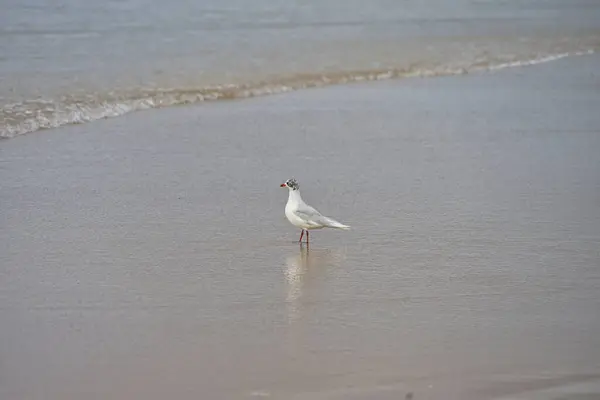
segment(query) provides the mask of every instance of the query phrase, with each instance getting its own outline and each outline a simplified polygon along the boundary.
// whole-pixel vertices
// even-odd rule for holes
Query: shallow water
[[[0,138],[73,123],[83,123],[142,109],[213,100],[254,96],[358,80],[419,75],[442,75],[468,72],[514,63],[518,64],[570,54],[597,51],[600,47],[600,3],[588,0],[553,1],[460,1],[438,0],[431,2],[378,0],[369,2],[332,0],[290,1],[201,1],[179,0],[164,3],[148,0],[84,2],[78,1],[4,0],[0,17]]]
[[[583,56],[526,68],[466,76],[351,85],[248,100],[150,111],[8,140],[1,145],[0,200],[0,398],[55,399],[190,398],[367,399],[402,398],[412,392],[415,399],[558,398],[597,398],[600,392],[600,260],[599,57]],[[314,231],[310,251],[295,244],[298,233],[282,215],[287,193],[278,184],[293,175],[299,180],[304,199],[324,213],[354,227],[352,231]]]

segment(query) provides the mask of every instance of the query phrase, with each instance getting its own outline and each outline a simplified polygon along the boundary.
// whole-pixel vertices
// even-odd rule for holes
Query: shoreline
[[[508,60],[494,64],[481,66],[476,64],[469,67],[462,66],[451,68],[444,66],[423,70],[391,69],[347,72],[330,75],[317,74],[313,76],[304,74],[301,79],[295,77],[278,79],[271,83],[259,83],[244,85],[226,85],[202,89],[158,90],[153,95],[143,94],[138,97],[134,96],[125,100],[116,99],[104,101],[96,108],[87,109],[85,104],[78,105],[77,101],[67,107],[68,111],[61,111],[59,116],[52,116],[42,121],[29,120],[26,127],[10,126],[2,128],[5,132],[0,131],[0,139],[12,139],[24,134],[28,134],[60,128],[65,126],[86,124],[105,119],[121,117],[136,112],[192,105],[200,105],[215,102],[250,99],[260,97],[273,96],[310,89],[325,88],[360,83],[384,81],[395,81],[418,78],[434,78],[492,73],[506,69],[529,67],[570,58],[597,54],[593,48],[583,51],[552,54],[529,59],[513,61]]]

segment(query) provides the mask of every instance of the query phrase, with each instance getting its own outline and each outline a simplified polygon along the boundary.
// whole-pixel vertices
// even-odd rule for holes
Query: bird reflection
[[[326,302],[326,299],[321,299],[320,295],[325,292],[321,288],[325,287],[324,277],[331,268],[339,265],[341,258],[340,254],[325,250],[310,250],[308,246],[300,246],[299,252],[287,257],[285,263],[286,295],[287,315],[289,324],[293,324],[299,320],[303,315],[303,308],[309,305],[316,308],[322,302]]]
[[[300,246],[300,254],[287,257],[285,273],[287,288],[286,302],[288,311],[288,323],[292,323],[298,319],[300,312],[300,303],[303,292],[304,281],[309,267],[308,258],[310,252],[309,247]]]

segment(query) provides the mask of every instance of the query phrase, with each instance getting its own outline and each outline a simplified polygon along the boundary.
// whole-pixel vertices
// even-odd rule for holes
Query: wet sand
[[[493,73],[429,79],[409,79],[317,89],[261,98],[139,112],[117,119],[35,133],[0,142],[0,397],[8,399],[401,399],[411,392],[414,399],[600,399],[600,74],[600,57],[593,55]],[[324,213],[354,227],[352,231],[314,231],[309,251],[295,243],[299,234],[282,214],[288,193],[278,185],[292,175],[299,180],[304,199]]]

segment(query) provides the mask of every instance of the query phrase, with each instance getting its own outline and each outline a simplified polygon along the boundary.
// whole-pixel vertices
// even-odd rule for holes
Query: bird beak
[[[280,187],[286,187],[286,185],[287,184],[284,183],[280,184]]]

